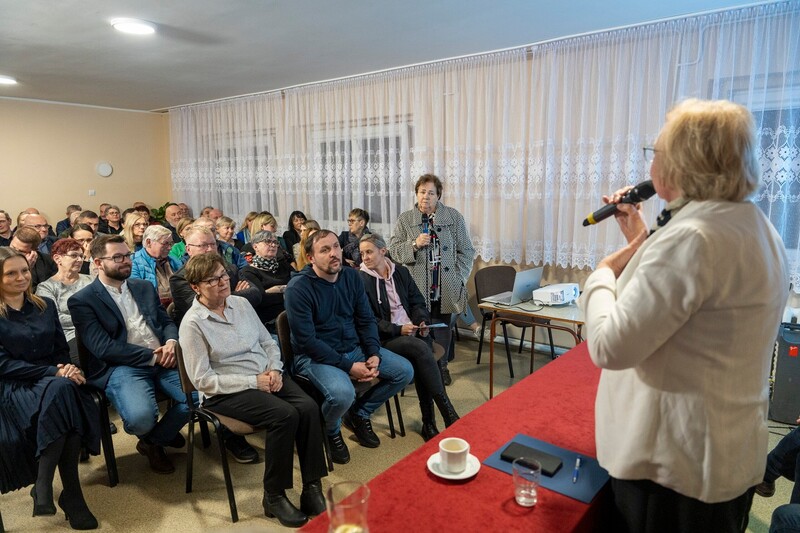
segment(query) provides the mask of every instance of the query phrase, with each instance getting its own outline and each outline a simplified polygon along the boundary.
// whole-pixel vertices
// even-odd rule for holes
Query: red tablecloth
[[[482,461],[519,432],[595,458],[594,402],[600,371],[590,361],[585,342],[473,411],[436,437],[369,482],[371,491],[368,514],[369,527],[372,533],[399,531],[425,532],[432,531],[456,531],[464,533],[476,531],[588,531],[602,528],[609,492],[606,488],[588,505],[546,489],[540,489],[538,505],[532,509],[521,508],[514,500],[512,479],[509,475],[484,465],[473,479],[457,482],[443,480],[427,471],[426,462],[430,455],[437,452],[440,438],[454,436],[463,438],[470,442],[472,454]],[[328,516],[321,515],[305,526],[304,531],[327,532]]]

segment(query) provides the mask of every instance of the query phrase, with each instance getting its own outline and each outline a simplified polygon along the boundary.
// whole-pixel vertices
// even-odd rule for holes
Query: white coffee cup
[[[467,459],[469,453],[470,447],[468,442],[460,438],[446,438],[441,440],[439,444],[440,456],[440,466],[443,471],[452,474],[458,474],[462,472],[466,469]]]

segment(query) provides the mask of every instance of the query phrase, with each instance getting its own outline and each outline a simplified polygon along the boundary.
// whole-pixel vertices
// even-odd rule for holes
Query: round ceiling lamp
[[[16,79],[12,77],[4,75],[0,75],[0,85],[15,85],[18,83]]]
[[[149,22],[137,19],[129,18],[116,18],[111,20],[111,25],[118,31],[125,33],[137,35],[146,35],[155,33],[155,25]]]

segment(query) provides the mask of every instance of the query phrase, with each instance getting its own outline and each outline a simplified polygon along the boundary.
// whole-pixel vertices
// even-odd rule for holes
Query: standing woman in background
[[[789,289],[785,248],[769,220],[747,197],[760,186],[759,147],[751,114],[737,103],[689,99],[672,108],[654,146],[644,151],[652,159],[650,174],[657,194],[668,203],[650,236],[638,205],[618,204],[617,221],[629,244],[601,261],[586,282],[580,304],[584,312],[589,350],[593,362],[602,369],[595,407],[597,458],[610,475],[615,508],[611,530],[621,532],[744,532],[755,486],[763,479],[768,441],[767,416],[768,383],[773,347]],[[625,192],[624,188],[603,200],[615,204]]]
[[[408,267],[421,293],[425,296],[432,323],[441,322],[451,326],[456,315],[463,312],[467,304],[467,292],[466,285],[474,260],[474,250],[464,218],[458,211],[441,203],[442,183],[436,175],[426,174],[417,179],[415,190],[417,203],[414,208],[401,214],[395,227],[390,246],[390,254],[394,261]],[[434,329],[434,340],[445,348],[445,356],[440,359],[439,364],[444,384],[450,385],[452,380],[446,364],[454,355],[449,353],[451,337],[451,327]]]
[[[67,516],[73,529],[95,529],[98,524],[85,502],[80,485],[78,467],[81,445],[86,446],[92,454],[99,454],[98,414],[91,396],[80,389],[85,379],[79,368],[70,363],[69,350],[54,303],[33,294],[31,290],[31,274],[26,258],[11,248],[3,247],[0,252],[0,491],[4,493],[32,484],[33,516],[57,514],[53,499],[53,482],[55,471],[58,466],[63,488],[57,503]]]

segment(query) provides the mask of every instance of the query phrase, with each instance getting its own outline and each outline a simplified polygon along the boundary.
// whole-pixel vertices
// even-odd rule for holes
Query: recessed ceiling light
[[[0,75],[0,85],[15,85],[18,83],[17,80],[12,77],[3,75]]]
[[[127,18],[116,18],[111,20],[111,25],[117,30],[124,33],[139,35],[146,35],[155,33],[155,25],[149,22],[137,19]]]

